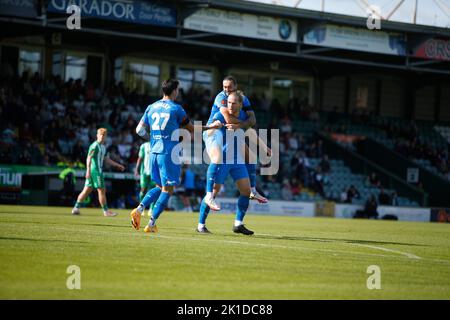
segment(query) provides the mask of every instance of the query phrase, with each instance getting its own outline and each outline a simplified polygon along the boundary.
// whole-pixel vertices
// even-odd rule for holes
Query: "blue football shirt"
[[[178,104],[170,100],[160,100],[148,106],[144,114],[140,120],[150,127],[150,149],[152,153],[165,154],[171,154],[172,150],[179,142],[179,134],[176,129],[179,129],[182,122],[187,117],[185,110]]]

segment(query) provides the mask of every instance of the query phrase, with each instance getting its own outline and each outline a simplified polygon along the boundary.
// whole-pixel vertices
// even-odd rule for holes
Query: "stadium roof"
[[[441,28],[450,28],[450,0],[359,0],[244,0],[242,1],[254,2],[299,9],[305,9],[314,11],[361,17],[367,17],[371,6],[378,7],[382,20],[412,24],[431,26]]]
[[[366,27],[368,13],[364,10],[370,7],[370,3],[375,5],[379,4],[382,18],[382,29],[396,31],[450,37],[450,0],[226,0],[186,0],[180,2],[195,4],[204,7],[213,7],[257,13],[315,20],[319,20],[341,24]],[[417,2],[416,10],[410,5]],[[416,23],[412,23],[414,19],[414,12],[416,12],[415,19]]]
[[[416,55],[412,50],[435,38],[450,38],[450,29],[388,21],[383,22],[382,29],[386,31],[394,31],[404,34],[407,39],[406,54],[388,54],[384,51],[363,51],[341,46],[321,46],[303,40],[305,36],[310,30],[331,24],[353,26],[360,29],[367,29],[366,18],[304,9],[296,9],[264,3],[258,3],[253,0],[160,0],[155,3],[172,3],[177,9],[177,24],[170,27],[153,25],[143,28],[141,24],[120,20],[114,21],[97,17],[89,17],[83,20],[82,29],[75,31],[68,30],[66,24],[67,14],[63,12],[53,12],[46,10],[44,15],[30,19],[0,15],[0,38],[7,37],[29,36],[35,34],[46,34],[49,38],[54,31],[64,32],[64,38],[87,41],[86,34],[99,35],[110,40],[114,37],[144,41],[167,43],[196,47],[210,48],[219,54],[225,50],[229,52],[252,54],[269,57],[275,61],[281,60],[290,61],[315,61],[329,69],[330,62],[338,65],[345,64],[346,68],[352,65],[380,68],[402,71],[423,72],[448,76],[450,72],[450,62],[445,59],[435,59]],[[298,41],[276,41],[244,36],[238,32],[231,34],[223,32],[213,32],[185,27],[184,22],[196,12],[206,8],[240,12],[244,14],[290,18],[298,22]]]

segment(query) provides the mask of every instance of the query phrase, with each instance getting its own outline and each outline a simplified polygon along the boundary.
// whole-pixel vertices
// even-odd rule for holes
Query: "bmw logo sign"
[[[280,37],[284,40],[288,39],[290,37],[292,30],[292,28],[290,22],[286,20],[282,20],[280,23],[279,28],[279,33]]]

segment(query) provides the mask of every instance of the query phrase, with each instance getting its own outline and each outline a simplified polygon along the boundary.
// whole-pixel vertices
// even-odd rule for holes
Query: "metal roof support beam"
[[[439,0],[434,0],[434,1],[445,15],[450,18],[450,8],[447,7],[447,5]]]
[[[307,54],[315,53],[328,52],[333,51],[336,49],[334,48],[326,48],[320,47],[322,48],[316,48],[312,49],[302,50],[302,53]]]
[[[386,20],[389,20],[391,17],[398,9],[404,2],[406,0],[401,0],[390,13],[386,16]]]
[[[417,66],[427,65],[438,64],[444,61],[436,60],[427,60],[425,61],[414,62],[410,63],[410,66],[414,67]]]
[[[217,36],[219,34],[205,33],[198,33],[194,34],[182,35],[181,34],[180,39],[187,39],[204,38],[213,36]]]
[[[394,69],[406,71],[411,70],[421,72],[440,74],[446,74],[450,75],[450,70],[424,68],[420,68],[410,65],[398,65],[359,60],[316,55],[303,53],[298,54],[294,49],[292,52],[270,50],[264,49],[245,47],[241,41],[241,46],[235,46],[231,45],[211,43],[195,40],[185,40],[174,37],[158,36],[124,32],[101,29],[87,28],[85,27],[77,31],[86,33],[107,35],[119,37],[175,43],[181,43],[200,46],[204,47],[226,49],[235,51],[248,52],[294,58],[301,58],[320,61],[329,62],[344,63],[356,65],[361,65],[373,67],[378,67]],[[40,22],[14,18],[8,18],[0,17],[0,21],[26,24],[41,27],[43,27]],[[67,31],[66,26],[61,24],[48,24],[48,28],[52,28]]]

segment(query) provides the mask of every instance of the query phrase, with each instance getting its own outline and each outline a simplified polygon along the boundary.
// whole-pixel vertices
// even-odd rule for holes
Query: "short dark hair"
[[[175,79],[166,79],[162,84],[162,89],[163,93],[167,96],[170,96],[173,92],[173,91],[177,89],[179,85],[179,81]]]
[[[230,75],[226,76],[223,80],[224,81],[232,81],[235,86],[237,85],[237,83],[236,78]]]

